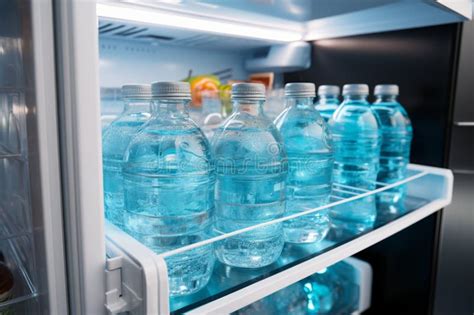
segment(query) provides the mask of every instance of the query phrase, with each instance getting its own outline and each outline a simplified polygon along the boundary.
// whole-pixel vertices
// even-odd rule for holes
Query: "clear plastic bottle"
[[[357,277],[355,269],[349,264],[343,261],[324,269],[301,281],[300,284],[306,295],[306,306],[304,314],[351,314],[358,309],[359,289],[356,278]]]
[[[105,130],[102,137],[103,151],[103,172],[104,194],[105,215],[108,220],[118,226],[123,227],[123,205],[124,200],[122,167],[124,154],[131,139],[150,117],[151,85],[136,84],[122,85],[122,98],[124,102],[124,110]]]
[[[406,175],[407,166],[409,162],[410,148],[413,132],[410,120],[404,108],[397,100],[400,88],[396,85],[377,85],[374,90],[374,95],[377,97],[375,103],[372,104],[372,109],[377,115],[380,123],[382,135],[382,140],[380,158],[380,168],[377,179],[379,182],[388,183],[392,183],[404,179]],[[377,201],[379,205],[379,215],[390,214],[403,207],[397,207],[397,205],[403,202],[403,198],[406,190],[406,186],[401,186],[377,194]]]
[[[248,83],[240,83],[232,85],[233,112],[216,131],[213,137],[212,146],[217,171],[216,192],[216,211],[214,228],[219,235],[282,217],[285,210],[285,183],[287,172],[286,155],[279,132],[271,121],[263,113],[263,104],[265,100],[265,89],[262,84]],[[245,233],[223,240],[216,245],[216,255],[221,262],[232,266],[248,268],[257,268],[272,264],[280,255],[284,244],[282,224],[279,223]]]
[[[265,314],[272,315],[277,314],[308,315],[351,314],[358,310],[360,292],[358,283],[356,270],[348,263],[343,261],[322,270],[294,284],[280,290],[235,312],[234,315],[242,315]]]
[[[325,119],[326,123],[330,119],[338,107],[340,103],[339,99],[340,91],[339,86],[333,85],[321,85],[318,89],[318,99],[316,103],[316,109],[320,112],[321,116]]]
[[[315,87],[314,83],[289,83],[285,85],[286,109],[276,118],[275,123],[282,136],[288,156],[288,173],[286,191],[286,215],[297,213],[327,204],[331,193],[331,186],[333,162],[333,154],[330,134],[327,124],[314,107]],[[330,227],[327,209],[284,222],[284,229],[285,241],[293,243],[305,243],[318,242],[326,236]]]
[[[191,98],[189,84],[184,82],[157,82],[152,84],[152,118],[131,141],[124,158],[125,218],[126,229],[130,234],[157,253],[161,253],[200,241],[209,237],[214,204],[214,191],[215,175],[208,141],[196,124],[190,119],[187,110],[187,105]],[[205,246],[166,258],[168,273],[170,294],[174,296],[194,293],[206,285],[209,280],[214,264],[213,246]]]
[[[343,87],[344,102],[338,108],[330,120],[329,125],[332,133],[335,162],[333,172],[333,194],[337,198],[348,198],[376,188],[376,182],[379,166],[380,146],[381,140],[378,120],[366,98],[370,92],[366,84],[348,84]],[[354,235],[371,228],[376,218],[376,208],[374,196],[369,197],[331,208],[330,213],[334,231],[339,235]]]

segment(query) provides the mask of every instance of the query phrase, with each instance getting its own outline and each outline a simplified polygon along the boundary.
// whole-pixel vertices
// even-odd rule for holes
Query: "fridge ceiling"
[[[182,30],[175,28],[166,28],[161,26],[141,24],[134,23],[129,21],[109,19],[102,18],[99,22],[98,30],[100,38],[105,38],[119,40],[131,40],[150,43],[153,45],[173,45],[177,46],[229,51],[237,51],[249,50],[266,46],[270,46],[276,42],[271,41],[261,40],[249,38],[240,38],[232,37],[216,34],[201,32],[194,30]]]
[[[120,38],[127,38],[158,43],[165,41],[171,43],[176,40],[183,41],[185,45],[203,45],[209,48],[238,49],[252,48],[303,40],[307,41],[435,25],[458,22],[471,18],[472,12],[472,2],[468,0],[336,0],[163,0],[101,0],[97,5],[97,13],[100,19],[99,31],[101,36]],[[239,40],[233,43],[224,39]]]

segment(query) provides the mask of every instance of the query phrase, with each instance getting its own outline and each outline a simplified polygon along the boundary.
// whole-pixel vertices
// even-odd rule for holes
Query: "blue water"
[[[366,99],[346,99],[337,110],[329,122],[333,138],[334,156],[335,160],[333,172],[333,194],[336,199],[347,198],[376,188],[376,182],[379,166],[380,144],[380,133],[377,119]],[[374,196],[366,198],[331,208],[330,212],[333,230],[339,235],[354,235],[372,228],[376,215],[376,206]],[[355,189],[350,188],[346,186],[355,187]]]
[[[124,173],[125,203],[125,226],[130,234],[157,253],[162,253],[209,238],[212,214],[214,210],[214,190],[215,174],[213,169],[208,141],[197,126],[185,113],[174,110],[158,110],[149,122],[131,142],[125,156]],[[206,285],[212,272],[214,261],[212,246],[205,246],[167,258],[170,295],[174,296],[194,293]]]
[[[331,186],[333,162],[333,154],[330,135],[327,125],[315,109],[311,99],[309,104],[295,104],[285,109],[275,121],[275,124],[280,131],[283,138],[288,157],[288,172],[286,194],[286,215],[297,213],[327,204],[331,193]],[[327,209],[284,222],[284,233],[286,242],[297,243],[305,243],[318,242],[326,236],[330,227]]]
[[[352,266],[344,262],[343,261],[324,269],[303,280],[300,282],[306,295],[306,312],[302,314],[350,314],[358,309],[359,292],[359,288],[356,282],[356,271]]]
[[[372,105],[372,109],[377,115],[380,122],[382,134],[382,140],[380,158],[380,168],[377,179],[379,182],[388,183],[396,182],[405,178],[410,154],[410,147],[413,133],[410,120],[405,110],[394,98],[388,99],[379,97],[376,102]],[[406,184],[377,194],[377,202],[379,210],[379,215],[392,215],[395,209],[399,209],[398,205],[402,204],[406,191]]]
[[[148,112],[136,112],[130,113],[126,112],[115,120],[105,129],[102,140],[103,150],[103,173],[105,217],[119,227],[123,227],[123,187],[122,164],[124,153],[131,139],[137,132],[140,127],[149,119],[150,115]]]
[[[279,133],[271,121],[255,108],[248,110],[253,113],[238,110],[231,115],[215,133],[212,143],[217,172],[216,191],[216,209],[214,229],[219,235],[282,217],[285,210],[285,182],[287,170],[286,161],[286,156]],[[233,266],[248,268],[255,268],[265,266],[274,262],[280,256],[284,243],[281,223],[248,232],[223,240],[216,245],[216,256],[221,262]],[[254,104],[249,106],[256,107],[262,106]]]
[[[359,293],[359,288],[356,277],[357,275],[355,269],[350,265],[344,262],[339,262],[312,275],[271,295],[235,312],[234,315],[273,314],[289,314],[293,315],[316,314],[322,315],[333,314],[350,314],[358,309]]]
[[[338,107],[340,103],[339,99],[335,96],[320,96],[317,101],[316,104],[316,108],[319,112],[326,122],[328,122]]]

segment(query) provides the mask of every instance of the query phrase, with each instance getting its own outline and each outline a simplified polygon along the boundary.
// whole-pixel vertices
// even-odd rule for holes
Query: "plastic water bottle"
[[[340,89],[339,86],[333,85],[321,85],[318,89],[318,100],[316,104],[316,109],[320,112],[321,116],[325,119],[326,123],[330,119],[340,103],[339,100]]]
[[[345,262],[339,262],[339,263],[319,271],[314,274],[267,297],[251,304],[233,314],[243,315],[264,314],[272,315],[277,314],[305,315],[308,314],[320,315],[335,314],[351,314],[358,309],[360,292],[358,283],[356,270],[349,264]]]
[[[215,176],[208,141],[196,124],[190,119],[187,110],[187,105],[191,98],[189,84],[182,82],[157,82],[152,84],[152,117],[131,142],[126,152],[124,161],[125,215],[125,225],[130,234],[157,253],[161,253],[188,245],[209,238],[214,202],[214,190]],[[174,296],[194,293],[206,285],[212,272],[214,261],[212,246],[205,246],[166,258],[168,269],[170,295]]]
[[[217,170],[216,193],[216,209],[214,229],[218,234],[223,234],[279,218],[283,216],[285,209],[285,183],[287,172],[286,155],[280,134],[272,122],[263,113],[263,104],[265,100],[265,85],[252,83],[239,83],[232,86],[233,112],[216,131],[213,137],[212,146]],[[222,262],[229,265],[238,267],[251,268],[263,267],[276,261],[281,253],[284,244],[282,224],[278,223],[222,240],[216,246],[216,256]]]
[[[287,105],[285,110],[276,118],[275,123],[283,138],[288,157],[288,173],[286,191],[286,215],[297,213],[327,204],[331,193],[331,183],[333,163],[333,153],[331,145],[331,139],[327,124],[314,107],[315,87],[314,83],[288,83],[285,87],[285,92]],[[327,209],[284,222],[284,233],[286,242],[297,243],[305,243],[318,242],[325,237],[330,227]]]
[[[335,160],[333,172],[333,195],[339,199],[348,198],[375,189],[379,166],[380,146],[380,133],[378,119],[366,99],[369,92],[368,86],[364,84],[347,84],[343,89],[344,101],[331,118],[329,124],[332,134]],[[352,236],[371,228],[376,218],[376,207],[373,195],[371,196],[331,208],[330,212],[333,229],[336,234],[341,236],[348,235]]]
[[[356,280],[357,275],[355,269],[349,264],[345,262],[340,262],[336,264],[324,269],[301,281],[300,283],[306,295],[305,303],[306,307],[304,314],[350,314],[358,309],[359,291],[359,287]]]
[[[377,115],[379,120],[382,134],[382,140],[380,158],[380,168],[377,179],[379,182],[388,183],[393,183],[401,180],[406,177],[407,166],[409,162],[410,148],[412,137],[412,128],[410,120],[404,108],[397,100],[399,89],[397,85],[377,85],[374,90],[374,94],[377,98],[372,108]],[[391,215],[399,209],[396,205],[402,203],[406,190],[406,186],[404,185],[377,194],[377,201],[379,205],[379,215]]]
[[[123,157],[127,147],[132,137],[136,134],[138,130],[150,117],[150,108],[151,90],[150,85],[139,85],[135,84],[122,86],[122,98],[125,104],[123,112],[105,129],[102,140],[103,146],[103,174],[105,215],[108,220],[118,226],[123,228],[123,202],[124,198],[122,169]]]

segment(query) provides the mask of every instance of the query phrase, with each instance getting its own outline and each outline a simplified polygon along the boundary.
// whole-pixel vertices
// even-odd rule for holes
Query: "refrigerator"
[[[0,240],[1,262],[10,272],[14,283],[0,303],[0,313],[69,314],[230,314],[353,255],[370,264],[373,275],[360,285],[366,293],[359,301],[359,312],[376,313],[395,311],[396,302],[405,299],[414,313],[431,315],[434,303],[441,210],[452,202],[453,176],[445,156],[452,134],[442,131],[450,128],[451,107],[457,74],[461,23],[472,17],[472,2],[468,0],[452,1],[355,1],[265,0],[226,1],[206,0],[73,0],[0,1]],[[373,191],[355,191],[349,199],[332,201],[328,208],[337,204],[349,205],[395,186],[406,185],[408,193],[405,213],[366,232],[305,247],[285,246],[282,256],[271,266],[255,270],[241,270],[216,263],[209,285],[191,296],[170,298],[166,258],[201,246],[212,245],[232,235],[224,234],[166,253],[156,253],[104,219],[102,164],[102,131],[121,111],[120,87],[124,84],[182,80],[194,75],[213,74],[224,83],[230,80],[247,80],[253,73],[270,73],[274,83],[265,109],[273,116],[281,109],[281,89],[286,82],[307,81],[319,84],[343,84],[355,79],[373,85],[384,80],[399,84],[416,132],[412,158],[407,178],[392,185],[381,184]],[[404,70],[418,67],[422,80],[415,82]],[[195,113],[200,124],[203,115],[209,113]],[[443,99],[431,107],[432,98]]]

